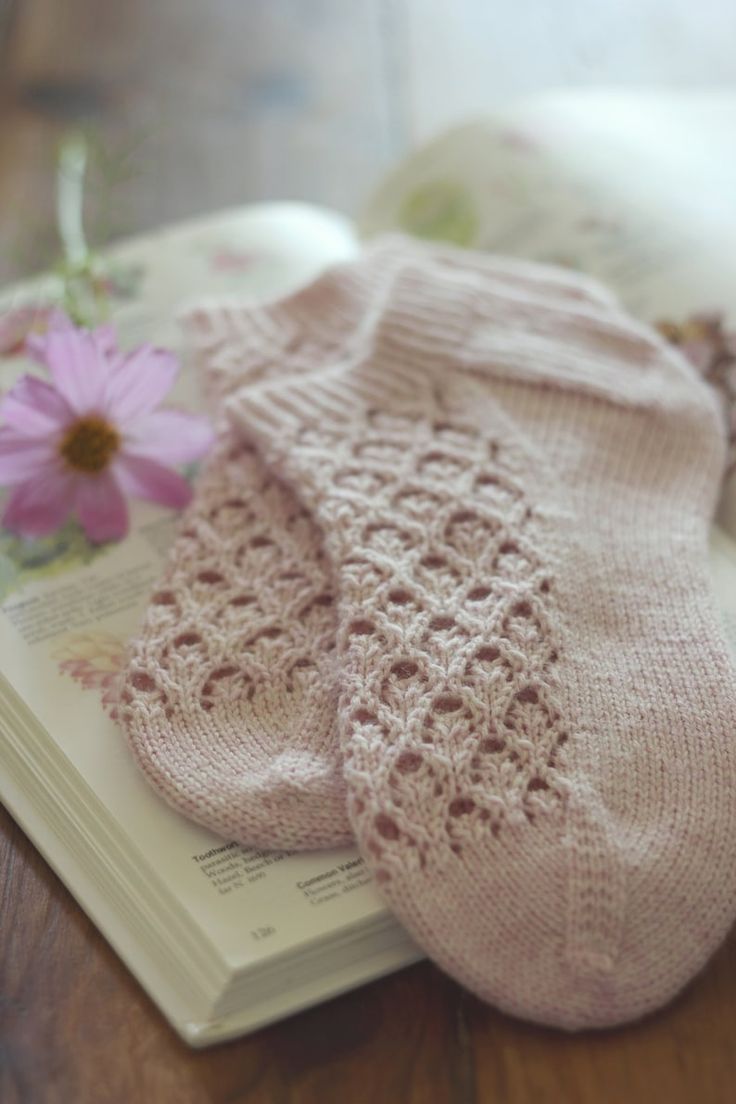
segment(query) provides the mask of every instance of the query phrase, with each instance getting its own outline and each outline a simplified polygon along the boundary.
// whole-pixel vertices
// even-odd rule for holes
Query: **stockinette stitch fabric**
[[[713,604],[706,557],[708,527],[723,466],[724,441],[713,398],[691,368],[653,332],[629,319],[604,291],[573,276],[440,250],[407,248],[404,263],[390,271],[381,296],[368,299],[358,338],[300,373],[235,391],[226,404],[234,423],[321,526],[337,589],[338,721],[350,822],[385,900],[434,961],[485,999],[521,1017],[568,1028],[614,1025],[642,1015],[667,1001],[699,970],[731,925],[736,907],[735,675]],[[360,266],[351,275],[339,270],[319,283],[322,317]]]

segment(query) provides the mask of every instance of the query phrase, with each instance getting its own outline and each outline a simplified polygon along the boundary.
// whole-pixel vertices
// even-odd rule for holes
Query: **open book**
[[[0,797],[186,1042],[202,1045],[237,1035],[412,962],[422,955],[381,903],[358,853],[347,850],[298,855],[250,851],[190,823],[164,804],[140,776],[114,723],[114,683],[128,637],[135,632],[173,534],[177,518],[163,508],[135,504],[130,538],[118,545],[94,547],[74,522],[48,540],[26,543],[0,532]],[[581,95],[547,97],[500,117],[456,130],[408,160],[382,185],[358,225],[364,235],[397,228],[499,251],[579,266],[611,283],[634,313],[679,327],[695,312],[727,312],[736,299],[736,219],[729,210],[736,168],[726,157],[736,115],[736,98]],[[343,218],[313,208],[281,204],[219,214],[124,244],[110,254],[114,317],[124,346],[146,339],[177,349],[176,312],[202,293],[273,298],[306,281],[325,265],[358,252],[359,235]],[[728,633],[736,645],[736,542],[736,481],[729,481],[712,543],[713,577]],[[2,303],[8,310],[56,293],[52,280],[10,289]],[[32,366],[15,350],[0,356],[0,386],[5,388]],[[175,399],[197,404],[197,379],[185,370]]]

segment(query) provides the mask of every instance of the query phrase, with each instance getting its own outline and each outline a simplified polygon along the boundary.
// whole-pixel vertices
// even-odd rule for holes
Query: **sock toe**
[[[568,810],[521,825],[506,825],[493,840],[470,839],[454,848],[435,844],[424,862],[407,863],[405,849],[395,878],[388,855],[380,859],[382,889],[395,912],[437,964],[488,1002],[519,1018],[570,1030],[613,1027],[645,1016],[672,1000],[702,968],[729,930],[736,910],[736,899],[725,848],[717,835],[662,824],[656,838],[642,834],[637,845],[624,849],[612,847],[596,878],[587,877],[575,811]]]

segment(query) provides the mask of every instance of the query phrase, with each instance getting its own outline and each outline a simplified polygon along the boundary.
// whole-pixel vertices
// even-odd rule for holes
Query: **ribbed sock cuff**
[[[278,454],[298,437],[303,426],[348,431],[349,424],[374,409],[395,413],[410,407],[414,410],[421,406],[424,398],[429,398],[432,378],[430,372],[415,364],[392,364],[389,370],[381,364],[371,362],[360,364],[340,364],[316,371],[305,377],[291,378],[274,385],[243,389],[229,399],[226,405],[226,413],[236,425],[263,442],[271,455]]]
[[[333,268],[306,287],[283,299],[248,311],[245,323],[254,356],[275,367],[268,375],[281,377],[277,407],[305,398],[332,363],[345,375],[369,360],[384,367],[385,375],[412,368],[415,382],[435,372],[459,369],[476,375],[567,390],[621,406],[677,413],[694,420],[710,419],[717,433],[714,399],[681,356],[647,327],[629,319],[606,293],[592,294],[589,281],[532,264],[420,244],[391,236],[376,243],[360,260]],[[249,382],[264,382],[264,373],[251,373]],[[237,419],[238,402],[233,400],[230,411]],[[557,279],[557,289],[552,296],[548,288]]]

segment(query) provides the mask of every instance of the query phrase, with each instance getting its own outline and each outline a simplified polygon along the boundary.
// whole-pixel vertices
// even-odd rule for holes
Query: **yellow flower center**
[[[90,415],[79,419],[70,426],[62,439],[59,449],[61,455],[71,469],[88,474],[96,474],[104,469],[120,446],[120,437],[117,431],[101,417],[96,415]]]

